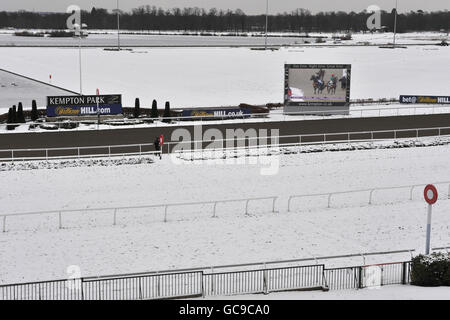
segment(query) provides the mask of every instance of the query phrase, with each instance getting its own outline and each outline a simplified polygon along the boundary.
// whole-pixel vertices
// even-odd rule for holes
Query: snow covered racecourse
[[[397,98],[402,94],[433,95],[448,95],[450,75],[446,68],[450,51],[450,47],[424,46],[416,46],[395,50],[381,49],[376,46],[366,47],[291,47],[269,52],[239,48],[135,48],[131,51],[112,52],[97,48],[84,49],[82,53],[83,65],[83,94],[95,94],[96,88],[109,93],[122,92],[124,106],[132,107],[136,97],[140,98],[143,106],[150,107],[154,98],[161,104],[170,100],[172,108],[230,106],[242,103],[256,104],[278,103],[283,101],[284,63],[316,64],[325,63],[353,64],[351,99],[388,98]],[[58,48],[0,48],[1,68],[31,77],[49,83],[49,75],[52,74],[52,84],[73,91],[79,91],[78,58],[78,49]],[[0,110],[6,112],[10,105],[2,101],[0,96]]]
[[[271,293],[268,299],[346,299],[449,298],[447,288],[414,290],[411,259],[426,252],[426,229],[430,230],[432,252],[450,250],[450,47],[435,45],[449,36],[446,31],[398,34],[397,47],[386,46],[392,39],[393,33],[356,33],[346,44],[333,34],[311,33],[318,43],[286,33],[273,33],[268,50],[263,50],[264,38],[259,31],[242,36],[197,36],[163,32],[157,36],[138,31],[122,36],[122,50],[111,50],[118,38],[112,30],[97,30],[85,38],[26,37],[1,29],[0,33],[0,299],[53,298],[42,294],[47,285],[62,285],[62,291],[79,292],[87,282],[93,289],[86,297],[106,298],[111,293],[138,299],[193,297],[210,295],[225,299],[226,295],[269,292],[268,288],[326,290],[331,292]],[[142,294],[140,277],[137,297],[136,286],[115,288],[116,280],[127,282],[144,274],[155,281],[156,294]],[[222,285],[247,285],[240,276],[253,271],[265,289],[219,291]],[[439,195],[431,208],[424,200],[424,187],[434,184]],[[338,104],[347,107],[344,113],[320,113],[318,107],[334,107]],[[364,289],[377,276],[381,290],[337,291],[343,289]],[[290,112],[285,108],[292,97],[294,109],[306,105],[314,112]],[[22,102],[26,113],[10,108]],[[295,285],[305,275],[308,284]],[[292,287],[279,284],[294,279]],[[149,112],[154,98],[159,105]],[[289,65],[296,70],[290,80]],[[182,291],[170,291],[181,283]],[[232,282],[221,281],[231,274]],[[38,104],[28,113],[34,99]]]
[[[58,229],[57,217],[50,215],[42,217],[12,217],[7,220],[8,231],[0,234],[0,255],[2,263],[1,283],[10,283],[67,278],[67,267],[74,265],[79,266],[83,276],[115,274],[303,258],[318,256],[410,249],[423,250],[425,234],[424,227],[426,205],[421,197],[422,188],[415,189],[413,201],[409,201],[409,189],[379,192],[374,197],[374,205],[368,206],[366,193],[337,196],[331,209],[326,208],[327,197],[294,200],[291,211],[287,212],[287,196],[294,194],[310,194],[437,182],[450,178],[450,147],[446,145],[436,147],[350,151],[281,155],[279,173],[274,176],[262,176],[258,165],[175,165],[166,157],[151,164],[146,163],[103,166],[87,166],[19,171],[12,170],[0,172],[0,178],[7,193],[3,197],[2,212],[15,213],[35,211],[150,205],[161,203],[190,202],[273,196],[279,196],[276,213],[271,212],[271,201],[252,203],[246,217],[242,202],[217,207],[217,218],[211,218],[211,205],[171,208],[166,223],[162,221],[163,209],[124,211],[117,216],[117,226],[112,226],[112,212],[64,214],[63,229]],[[439,185],[441,199],[435,207],[432,244],[435,248],[450,244],[448,185]],[[408,254],[389,259],[409,259]],[[350,261],[351,265],[363,263],[361,259]],[[384,262],[383,257],[366,262]]]

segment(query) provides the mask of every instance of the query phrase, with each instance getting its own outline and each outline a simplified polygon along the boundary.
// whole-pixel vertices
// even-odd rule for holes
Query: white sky
[[[395,0],[347,0],[343,1],[329,0],[270,0],[270,13],[276,13],[293,10],[297,8],[303,8],[308,9],[313,12],[324,11],[354,11],[358,12],[364,10],[370,5],[377,5],[383,9],[389,11],[395,6]],[[164,8],[181,7],[198,7],[208,9],[214,7],[221,9],[234,9],[239,8],[250,14],[256,14],[265,12],[266,0],[120,0],[120,6],[122,10],[130,11],[132,8],[136,8],[143,5],[151,5],[160,6]],[[0,0],[0,11],[13,11],[22,9],[33,11],[54,11],[63,12],[70,5],[75,4],[84,9],[89,10],[93,7],[98,7],[111,9],[116,7],[116,0],[6,0]],[[431,0],[427,1],[419,0],[399,0],[399,12],[421,9],[425,11],[444,10],[450,10],[450,0]]]

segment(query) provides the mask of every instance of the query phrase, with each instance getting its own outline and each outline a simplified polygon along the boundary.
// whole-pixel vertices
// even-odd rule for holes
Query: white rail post
[[[278,197],[274,197],[273,200],[273,207],[272,212],[275,213],[275,205],[277,198]]]
[[[5,234],[6,230],[6,216],[7,218],[6,214],[4,217],[3,215],[3,231]]]
[[[250,200],[251,199],[247,199],[246,202],[245,216],[246,215],[248,215],[248,207]]]
[[[164,221],[165,222],[167,222],[167,217],[168,205],[165,205]]]
[[[113,225],[116,226],[117,222],[117,208],[115,208],[114,211]]]
[[[328,197],[328,208],[332,207],[331,206],[331,199],[333,194],[331,192]]]
[[[288,206],[287,211],[290,212],[290,206],[292,197],[291,195],[288,199]]]
[[[371,205],[372,203],[373,194],[375,190],[376,189],[372,189],[370,192],[369,199],[369,203],[367,204]]]
[[[216,207],[218,202],[215,202],[213,208],[213,218],[214,218],[218,217],[216,215]]]
[[[59,229],[62,229],[62,215],[61,210],[58,215],[59,217]]]
[[[417,186],[413,186],[412,186],[410,191],[409,189],[409,200],[413,201],[412,200],[413,198],[413,194],[412,196],[415,187]]]

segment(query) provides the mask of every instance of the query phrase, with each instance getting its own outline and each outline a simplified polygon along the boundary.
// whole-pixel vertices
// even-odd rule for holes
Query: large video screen
[[[351,65],[285,65],[285,90],[284,94],[285,100],[285,106],[344,106],[349,104],[350,100],[350,91]]]

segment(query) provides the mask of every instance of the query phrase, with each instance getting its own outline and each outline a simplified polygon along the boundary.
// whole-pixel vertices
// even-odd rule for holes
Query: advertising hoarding
[[[400,99],[400,103],[405,104],[450,104],[450,96],[417,96],[405,95],[401,95],[399,101]]]
[[[50,117],[77,116],[92,116],[97,115],[99,111],[100,115],[118,115],[123,113],[122,106],[122,95],[93,95],[91,96],[51,96],[47,97],[47,116]],[[97,111],[97,102],[99,109]]]
[[[346,110],[350,103],[351,65],[343,64],[285,64],[284,98],[285,112],[305,111],[303,110],[323,112],[323,110]],[[301,107],[309,107],[307,108],[299,108]]]
[[[248,117],[251,115],[251,111],[247,108],[243,108],[227,109],[223,108],[221,109],[211,109],[183,110],[182,117],[191,117],[214,118],[237,118]]]

